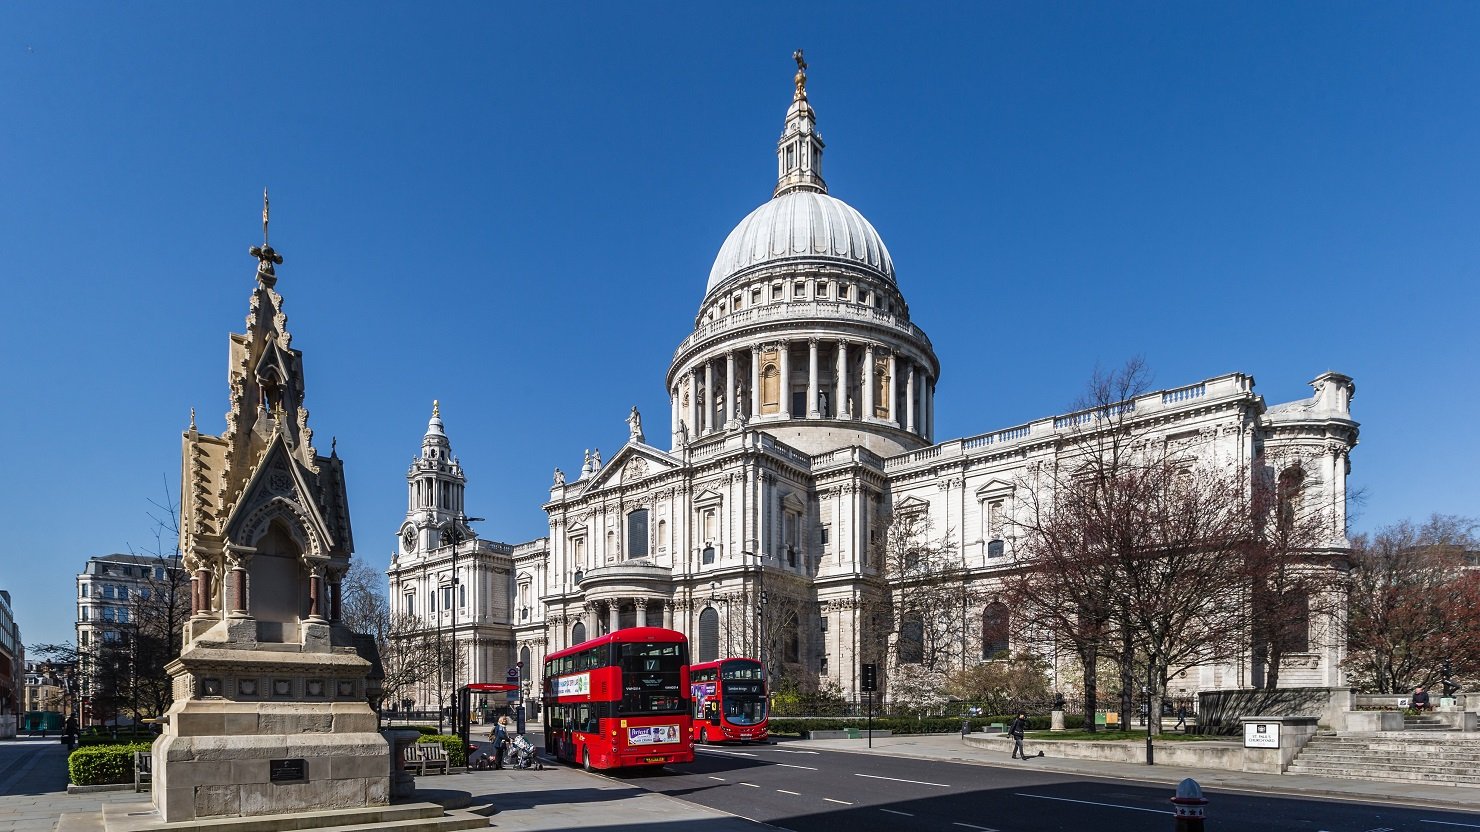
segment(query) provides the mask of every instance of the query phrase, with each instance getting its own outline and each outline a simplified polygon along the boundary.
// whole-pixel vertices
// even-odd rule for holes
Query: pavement
[[[596,827],[606,832],[692,830],[703,832],[752,832],[764,826],[736,815],[660,793],[642,779],[594,776],[573,768],[551,765],[543,771],[492,771],[419,778],[419,785],[429,788],[456,789],[472,793],[472,807],[489,806],[491,827],[522,832]],[[782,741],[777,749],[830,751],[892,759],[917,759],[1072,776],[1166,784],[1170,787],[1188,776],[1198,781],[1207,793],[1226,792],[1323,798],[1375,804],[1444,808],[1473,812],[1480,809],[1480,789],[1442,785],[1347,780],[1309,775],[1268,775],[1160,765],[1154,766],[1045,757],[1022,762],[1010,759],[1007,745],[1000,750],[966,745],[957,734],[875,738],[870,749],[867,740]],[[70,795],[66,793],[65,748],[54,739],[0,740],[0,832],[52,831],[61,812],[98,811],[104,804],[134,802],[146,797],[131,790]]]

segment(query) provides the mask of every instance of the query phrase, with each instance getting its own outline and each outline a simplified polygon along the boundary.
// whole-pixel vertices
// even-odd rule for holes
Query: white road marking
[[[1480,828],[1480,824],[1471,824],[1424,819],[1420,819],[1420,822],[1435,824],[1473,828]]]
[[[1013,793],[1017,796],[1040,799],[1044,799],[1083,804],[1126,809],[1168,815],[1174,815],[1173,811],[1160,810],[1117,804],[1102,803],[1091,801],[1022,793]]]
[[[955,822],[954,825],[973,829],[980,830],[983,832],[998,832],[997,829],[959,822]]]
[[[806,750],[802,750],[782,749],[778,748],[773,750],[783,753],[802,754],[807,754],[816,755],[821,752]]]
[[[908,817],[913,817],[913,814],[901,811],[894,810],[883,808],[881,808],[880,811],[897,815]]]
[[[853,805],[853,803],[848,801],[839,800],[830,798],[823,798],[825,801],[845,805]]]
[[[914,784],[950,788],[949,784],[944,784],[922,781],[865,774],[856,773],[853,775],[866,778],[909,783]]]
[[[740,782],[740,785],[745,786],[756,788],[760,788],[758,785],[745,782]]]
[[[791,795],[796,796],[800,796],[800,793],[792,791],[781,789],[776,789],[777,792]]]
[[[780,767],[786,767],[816,771],[819,769],[813,767],[800,765],[790,764],[774,764]]]
[[[726,754],[739,756],[754,757],[758,755],[748,752],[734,751],[715,749],[703,749],[700,753],[719,754]]]
[[[724,781],[726,779],[721,777],[711,775],[710,774],[709,779],[720,781]]]

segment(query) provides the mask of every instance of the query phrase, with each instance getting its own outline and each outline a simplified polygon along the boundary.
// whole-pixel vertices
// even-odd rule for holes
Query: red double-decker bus
[[[693,704],[693,740],[700,743],[731,741],[764,741],[768,739],[768,700],[763,663],[747,658],[729,658],[711,662],[693,665],[689,669],[690,692]]]
[[[543,722],[546,751],[562,760],[579,762],[589,770],[689,762],[693,760],[688,672],[688,643],[683,633],[655,627],[634,627],[620,630],[549,655],[544,662],[544,697]]]

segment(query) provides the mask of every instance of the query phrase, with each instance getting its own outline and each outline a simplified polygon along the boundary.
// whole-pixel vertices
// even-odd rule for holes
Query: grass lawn
[[[1102,730],[1092,733],[1081,730],[1056,732],[1046,731],[1028,732],[1027,738],[1038,740],[1081,740],[1104,741],[1127,741],[1144,742],[1146,735],[1144,729],[1127,731],[1113,730]],[[1168,741],[1215,741],[1219,740],[1230,741],[1237,738],[1227,736],[1184,734],[1178,731],[1166,731],[1154,737],[1157,742]]]

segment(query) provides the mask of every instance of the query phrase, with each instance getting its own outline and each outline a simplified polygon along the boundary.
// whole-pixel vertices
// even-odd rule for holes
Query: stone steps
[[[293,832],[311,830],[315,832],[371,832],[375,830],[410,830],[414,832],[447,832],[488,827],[490,822],[487,816],[459,810],[445,812],[439,804],[421,803],[245,817],[213,818],[167,824],[162,823],[148,802],[107,804],[98,812],[64,813],[58,821],[57,832],[149,832],[168,829],[184,832]]]
[[[1480,787],[1480,738],[1455,732],[1446,737],[1428,730],[1373,734],[1347,735],[1318,735],[1297,755],[1287,773],[1394,782],[1421,782]]]

